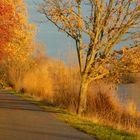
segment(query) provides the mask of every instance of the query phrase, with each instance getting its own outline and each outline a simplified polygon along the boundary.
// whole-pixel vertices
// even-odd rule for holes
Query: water
[[[118,89],[119,95],[122,100],[124,103],[129,100],[130,100],[134,101],[137,107],[137,110],[140,111],[140,82],[138,83],[130,84],[120,85]]]

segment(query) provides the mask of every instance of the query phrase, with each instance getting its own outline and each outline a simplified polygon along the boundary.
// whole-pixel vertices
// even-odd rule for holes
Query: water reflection
[[[139,110],[140,112],[140,82],[138,83],[132,84],[120,85],[118,89],[119,95],[121,99],[124,103],[129,100],[133,100],[136,104],[138,112]]]

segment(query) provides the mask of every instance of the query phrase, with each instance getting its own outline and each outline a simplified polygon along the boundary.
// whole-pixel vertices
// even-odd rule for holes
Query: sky
[[[29,16],[29,20],[31,23],[35,23],[37,26],[37,41],[44,44],[45,46],[46,51],[48,55],[55,57],[60,53],[64,52],[62,51],[68,51],[66,50],[70,47],[68,46],[74,47],[75,45],[73,40],[69,37],[65,36],[65,34],[63,33],[58,32],[58,30],[52,24],[47,22],[41,23],[41,21],[45,21],[45,16],[38,12],[37,9],[37,2],[42,0],[24,0],[27,5],[28,9]]]

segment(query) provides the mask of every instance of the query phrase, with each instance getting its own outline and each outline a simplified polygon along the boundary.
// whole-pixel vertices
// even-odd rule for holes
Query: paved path
[[[58,120],[50,113],[26,101],[19,97],[9,94],[4,91],[0,91],[0,140],[93,140],[95,139],[81,132]]]

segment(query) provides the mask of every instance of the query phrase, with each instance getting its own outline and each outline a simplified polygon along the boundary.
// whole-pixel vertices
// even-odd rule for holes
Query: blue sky
[[[37,41],[43,43],[45,45],[46,51],[48,55],[56,57],[59,54],[63,51],[67,51],[68,46],[73,46],[74,48],[74,42],[70,37],[66,37],[64,33],[62,33],[58,32],[56,28],[50,23],[40,23],[40,21],[44,21],[45,19],[44,15],[43,15],[38,12],[37,11],[37,5],[35,3],[40,0],[24,0],[28,7],[29,17],[29,21],[34,23],[37,24]]]

